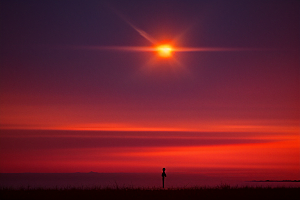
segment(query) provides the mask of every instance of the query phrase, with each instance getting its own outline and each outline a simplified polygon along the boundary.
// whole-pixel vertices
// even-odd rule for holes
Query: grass
[[[198,199],[203,200],[210,199],[226,199],[235,200],[233,199],[251,200],[264,199],[262,200],[270,199],[274,200],[281,199],[299,199],[300,193],[300,188],[290,188],[282,187],[278,188],[262,187],[232,187],[228,185],[221,185],[213,188],[209,187],[181,188],[170,188],[166,189],[156,188],[139,188],[127,187],[119,188],[121,187],[113,188],[69,188],[52,189],[32,188],[22,188],[18,189],[4,188],[0,188],[0,199],[4,200],[25,199],[29,199],[33,200],[38,199],[49,200],[55,199],[69,200],[84,199],[91,200],[95,199],[99,200],[103,199],[107,200],[114,199],[128,199],[132,200],[135,199],[148,200],[152,199],[157,200],[164,199],[162,200],[191,199]]]

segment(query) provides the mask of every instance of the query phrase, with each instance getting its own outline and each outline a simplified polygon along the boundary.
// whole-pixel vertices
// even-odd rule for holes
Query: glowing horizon
[[[69,132],[43,131],[42,132],[35,130],[31,135],[23,131],[7,131],[2,134],[2,140],[0,156],[6,160],[6,164],[1,163],[0,173],[16,173],[33,172],[48,173],[87,172],[91,171],[105,173],[127,172],[128,173],[136,172],[145,173],[154,172],[162,166],[167,167],[168,171],[187,173],[198,173],[202,174],[204,169],[205,174],[217,174],[225,170],[232,170],[233,174],[238,177],[240,172],[252,171],[252,177],[259,178],[270,178],[297,179],[299,166],[296,158],[299,157],[299,138],[279,138],[273,137],[265,138],[258,135],[254,138],[250,132],[245,135],[239,135],[232,136],[221,133],[213,135],[209,133],[192,133],[188,134],[184,133],[175,133],[169,132],[157,134],[146,133],[142,134],[118,132],[96,132],[74,131]],[[16,143],[20,145],[12,150],[11,145]],[[17,149],[23,149],[23,154],[18,153]],[[21,159],[22,156],[26,156],[26,160]],[[263,176],[259,173],[266,171]],[[185,145],[190,143],[194,145]],[[223,135],[223,139],[219,137]],[[31,153],[34,150],[35,154]]]

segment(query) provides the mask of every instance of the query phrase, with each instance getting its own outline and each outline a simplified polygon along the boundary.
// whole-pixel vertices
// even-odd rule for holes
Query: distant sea
[[[38,188],[74,188],[74,187],[83,189],[88,188],[122,188],[126,187],[141,188],[160,188],[162,184],[162,179],[160,174],[148,173],[99,173],[91,172],[89,173],[0,173],[0,187],[3,188],[23,189]],[[229,185],[232,187],[242,187],[246,186],[259,187],[300,187],[300,182],[274,182],[270,181],[266,182],[253,182],[250,180],[240,180],[218,177],[212,177],[196,174],[168,173],[165,182],[165,188],[178,188],[201,187],[213,187],[225,185]]]

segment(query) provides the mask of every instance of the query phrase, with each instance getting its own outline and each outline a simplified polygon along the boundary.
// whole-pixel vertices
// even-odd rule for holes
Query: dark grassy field
[[[181,188],[163,189],[151,188],[123,188],[119,189],[117,188],[113,189],[109,188],[89,188],[84,189],[76,188],[54,189],[19,189],[17,190],[4,188],[0,189],[0,199],[4,200],[21,199],[43,200],[58,199],[65,200],[70,199],[74,200],[79,199],[95,199],[99,200],[104,199],[128,199],[155,200],[193,199],[205,200],[208,199],[226,199],[253,200],[262,199],[264,200],[269,199],[273,200],[282,199],[300,199],[300,188],[273,188],[251,187],[242,187],[242,188],[226,186],[219,186],[221,187],[209,188]]]

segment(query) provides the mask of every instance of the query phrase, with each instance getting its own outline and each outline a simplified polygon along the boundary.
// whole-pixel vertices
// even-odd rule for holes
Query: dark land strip
[[[58,200],[74,200],[81,199],[92,200],[96,199],[99,200],[103,199],[107,200],[118,199],[128,199],[132,200],[136,199],[151,200],[149,199],[162,200],[191,199],[208,200],[208,199],[212,200],[229,199],[233,200],[237,199],[250,200],[265,200],[269,199],[276,200],[282,199],[289,200],[298,200],[300,195],[300,188],[288,188],[284,187],[280,188],[260,187],[245,187],[239,188],[237,187],[233,188],[229,186],[219,186],[221,187],[209,188],[171,188],[167,189],[149,188],[126,188],[116,189],[106,188],[82,189],[76,188],[54,189],[18,189],[18,190],[6,188],[0,189],[0,199],[5,200],[26,200],[24,199],[38,200],[42,199],[47,200],[53,199]]]

